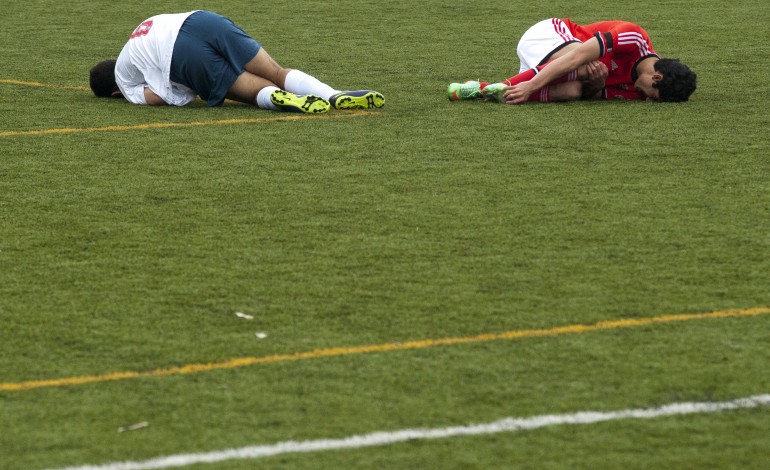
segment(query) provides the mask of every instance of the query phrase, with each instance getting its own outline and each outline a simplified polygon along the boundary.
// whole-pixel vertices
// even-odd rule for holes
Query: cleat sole
[[[374,109],[383,107],[385,103],[385,98],[380,92],[372,91],[360,96],[356,96],[344,94],[341,95],[334,100],[334,109]]]
[[[317,96],[311,95],[297,95],[281,90],[273,92],[270,96],[271,102],[283,111],[311,114],[326,113],[330,108],[329,102]]]

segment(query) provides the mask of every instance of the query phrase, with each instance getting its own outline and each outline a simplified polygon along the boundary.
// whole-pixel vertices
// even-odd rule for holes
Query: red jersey
[[[644,96],[634,91],[633,85],[637,78],[635,67],[641,60],[651,57],[659,57],[653,49],[649,35],[642,27],[633,23],[622,21],[604,21],[583,25],[576,24],[569,19],[563,19],[564,23],[568,26],[574,37],[584,42],[594,37],[599,41],[600,51],[600,60],[608,67],[608,76],[605,83],[607,87],[627,90],[634,93],[620,93],[624,99],[644,99]],[[641,98],[634,98],[635,93]]]
[[[617,85],[615,86],[608,86],[603,89],[601,97],[607,100],[645,100],[647,96],[635,90],[632,86],[624,85]]]

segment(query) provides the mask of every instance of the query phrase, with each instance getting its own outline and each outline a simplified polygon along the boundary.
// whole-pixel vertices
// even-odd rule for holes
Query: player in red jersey
[[[581,26],[568,19],[553,18],[536,24],[522,36],[517,49],[521,65],[519,74],[499,83],[469,82],[449,85],[450,99],[491,98],[511,104],[517,104],[529,101],[563,101],[579,99],[650,99],[658,101],[687,101],[696,87],[696,75],[685,65],[674,59],[661,59],[654,51],[648,34],[641,26],[623,21],[604,21]]]

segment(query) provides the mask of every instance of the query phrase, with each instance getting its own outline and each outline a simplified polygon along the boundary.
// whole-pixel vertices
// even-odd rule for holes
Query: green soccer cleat
[[[329,98],[329,102],[334,109],[371,109],[384,107],[385,99],[383,95],[377,91],[367,90],[358,90],[356,91],[345,91],[335,94]]]
[[[507,86],[503,83],[494,83],[486,86],[482,91],[482,96],[485,100],[492,101],[501,102],[501,103],[505,102],[504,92],[505,93],[504,87]]]
[[[455,101],[477,99],[482,97],[482,90],[478,81],[467,81],[464,83],[454,83],[450,84],[447,90],[448,96],[449,99]]]
[[[290,112],[306,113],[310,114],[327,112],[330,108],[330,103],[322,98],[314,95],[298,95],[282,90],[277,90],[270,94],[270,101],[280,110]]]

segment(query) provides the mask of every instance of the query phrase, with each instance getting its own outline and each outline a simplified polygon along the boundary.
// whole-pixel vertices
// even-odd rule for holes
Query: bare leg
[[[573,101],[580,100],[582,96],[582,83],[578,81],[571,81],[550,86],[550,94],[552,102],[569,101]]]
[[[250,104],[255,104],[256,97],[260,90],[266,87],[271,86],[277,87],[283,89],[285,84],[285,80],[289,70],[282,67],[270,56],[264,48],[260,48],[258,52],[244,67],[245,71],[240,75],[228,91],[227,98],[233,100]]]
[[[284,89],[286,76],[290,70],[279,65],[267,52],[263,47],[258,52],[244,67],[246,71],[258,77],[261,77],[271,82],[279,88]]]
[[[254,105],[256,102],[256,98],[259,91],[268,86],[276,86],[275,83],[252,73],[245,71],[238,77],[233,85],[228,89],[227,98],[233,100]]]
[[[282,67],[270,56],[263,47],[258,52],[244,67],[245,71],[240,75],[228,91],[227,98],[256,105],[261,108],[308,113],[320,113],[328,111],[330,103],[326,100],[335,94],[335,90],[311,76],[301,71]],[[278,88],[269,93],[263,92],[267,87]],[[279,95],[272,96],[280,91]]]

